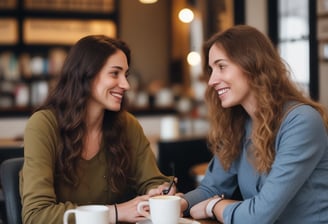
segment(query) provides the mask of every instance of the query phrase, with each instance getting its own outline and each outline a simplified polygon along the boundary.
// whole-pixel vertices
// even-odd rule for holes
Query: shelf
[[[19,117],[29,117],[32,113],[34,109],[35,108],[27,107],[12,107],[8,108],[0,108],[0,118],[4,118]]]
[[[165,115],[170,114],[174,115],[179,113],[173,108],[128,108],[127,111],[136,116],[140,116],[159,115]],[[6,118],[13,117],[26,117],[30,116],[33,112],[35,108],[31,107],[14,107],[10,108],[0,108],[0,116],[1,118],[8,117]]]
[[[99,13],[93,12],[89,13],[81,11],[80,12],[74,11],[75,12],[69,11],[61,11],[63,12],[58,11],[54,11],[44,10],[40,11],[36,10],[26,10],[25,15],[26,18],[38,18],[43,17],[41,18],[61,19],[65,19],[78,18],[82,20],[89,19],[104,19],[108,20],[109,19],[116,20],[117,15],[115,14],[117,13],[105,13],[103,12]]]
[[[0,117],[14,117],[29,116],[34,109],[35,105],[39,105],[46,96],[58,75],[61,69],[62,64],[71,46],[83,36],[102,33],[112,37],[117,37],[118,4],[118,0],[88,0],[78,1],[56,0],[49,1],[31,0],[5,0],[0,2],[0,33],[6,33],[6,35],[0,35],[0,95],[2,99],[0,109]],[[33,107],[18,107],[13,105],[29,105]],[[28,97],[28,103],[25,102]]]

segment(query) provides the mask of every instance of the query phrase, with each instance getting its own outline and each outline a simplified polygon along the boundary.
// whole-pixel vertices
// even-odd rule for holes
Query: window
[[[308,0],[279,0],[278,5],[278,48],[282,57],[287,63],[290,67],[293,80],[304,89],[304,90],[309,96],[310,80],[310,54],[309,31],[309,23]]]

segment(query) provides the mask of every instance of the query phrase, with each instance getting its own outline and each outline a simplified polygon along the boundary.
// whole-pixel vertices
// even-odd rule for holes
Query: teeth
[[[221,89],[218,91],[218,95],[221,95],[225,93],[230,89],[226,88],[225,89]]]
[[[113,96],[120,98],[122,98],[123,95],[121,94],[116,93],[112,93]]]

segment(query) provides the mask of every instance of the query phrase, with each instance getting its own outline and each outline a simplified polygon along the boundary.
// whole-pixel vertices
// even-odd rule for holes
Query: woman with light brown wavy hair
[[[214,217],[224,223],[328,223],[328,140],[327,136],[328,120],[326,109],[321,105],[305,96],[291,80],[288,68],[268,38],[256,29],[246,25],[238,25],[219,33],[215,34],[204,44],[205,72],[208,76],[208,87],[206,93],[206,100],[209,111],[209,119],[211,126],[209,134],[209,145],[215,155],[209,165],[205,177],[197,188],[183,196],[182,205],[182,210],[196,218]],[[242,198],[233,199],[232,195],[238,189]]]
[[[20,183],[22,203],[22,218],[24,224],[55,224],[62,223],[64,212],[80,205],[95,204],[107,205],[109,209],[110,223],[125,222],[135,223],[147,219],[138,214],[136,205],[141,201],[147,200],[150,196],[160,194],[167,188],[170,179],[161,174],[159,170],[149,142],[144,134],[143,130],[136,118],[123,109],[123,103],[126,91],[130,88],[128,80],[130,59],[130,49],[124,42],[101,35],[90,35],[82,38],[72,47],[66,59],[57,85],[45,103],[29,118],[24,135],[24,163]],[[175,187],[168,193],[175,194]]]

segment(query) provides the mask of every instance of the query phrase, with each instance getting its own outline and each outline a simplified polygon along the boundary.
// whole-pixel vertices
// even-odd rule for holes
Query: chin
[[[222,103],[221,101],[221,104],[222,108],[226,108],[224,109],[229,108],[235,106],[232,104],[226,103]]]
[[[121,105],[117,106],[115,106],[111,105],[113,106],[108,106],[107,109],[108,110],[117,112],[121,110]]]

